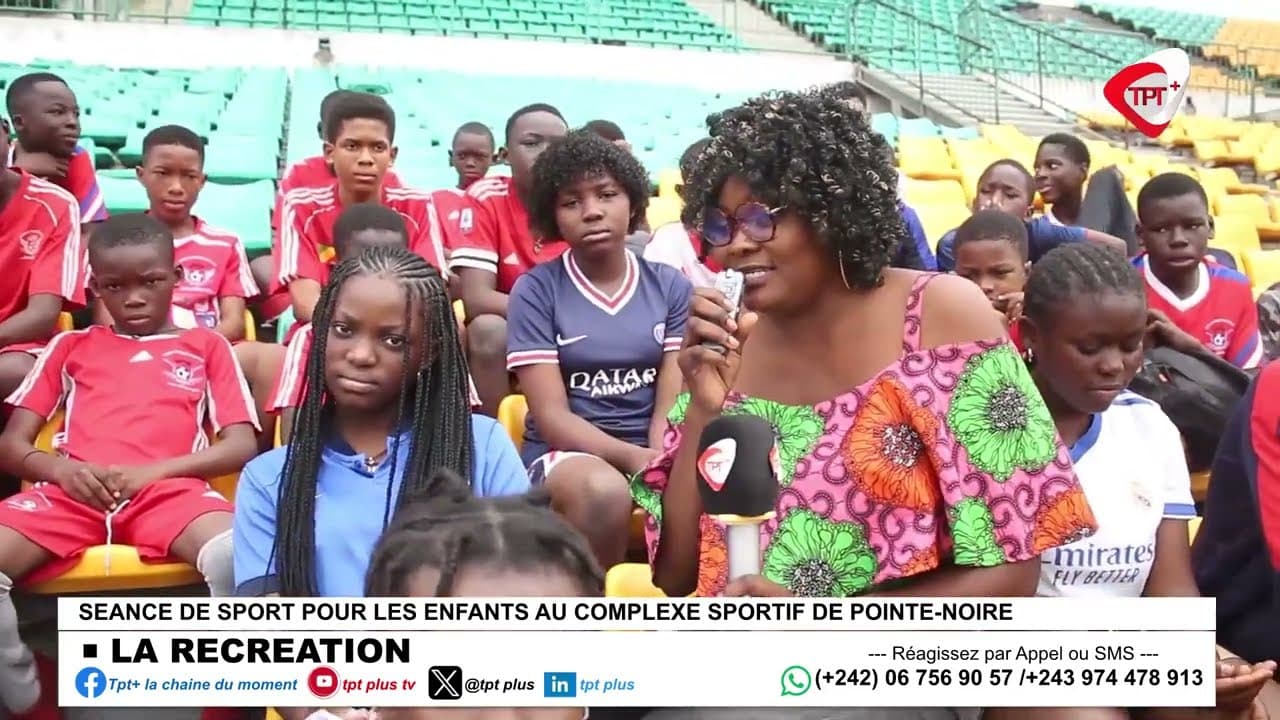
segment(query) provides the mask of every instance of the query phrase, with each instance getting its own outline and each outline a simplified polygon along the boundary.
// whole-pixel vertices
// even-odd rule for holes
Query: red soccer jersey
[[[288,408],[298,407],[303,399],[305,388],[305,369],[311,350],[313,337],[312,326],[309,322],[297,328],[289,342],[284,363],[268,406],[270,410],[277,413]],[[469,377],[469,392],[471,405],[478,408],[481,403],[473,381]]]
[[[77,145],[69,161],[66,177],[50,181],[70,192],[77,200],[82,222],[97,222],[108,218],[108,213],[96,177],[95,159],[83,148]],[[17,142],[10,146],[8,165],[13,166],[17,152]]]
[[[216,433],[233,424],[248,423],[257,428],[255,406],[247,384],[228,341],[219,334],[200,328],[177,333],[142,337],[125,336],[101,325],[63,333],[50,342],[25,380],[6,402],[49,418],[62,406],[66,412],[63,430],[55,439],[55,448],[72,459],[100,464],[142,465],[189,454],[209,446],[206,426]],[[121,432],[105,432],[105,428],[125,429]]]
[[[19,171],[21,178],[17,191],[0,213],[0,267],[5,268],[0,274],[0,322],[25,309],[29,297],[39,294],[51,294],[61,296],[66,309],[83,308],[85,301],[86,250],[81,239],[81,218],[77,201],[69,192],[48,182]]]
[[[187,312],[175,313],[175,320],[180,327],[197,327],[214,328],[220,320],[219,299],[228,297],[252,298],[258,294],[258,288],[251,272],[248,259],[242,243],[234,233],[214,227],[195,217],[195,233],[175,240],[175,261],[183,268],[184,277],[175,289],[173,300],[174,307]]]
[[[469,232],[474,224],[474,212],[469,202],[465,191],[454,188],[447,188],[433,192],[432,196],[442,228],[444,247],[451,252],[457,245],[465,229]]]
[[[1202,263],[1198,269],[1198,286],[1190,297],[1180,298],[1157,278],[1150,268],[1147,255],[1134,260],[1143,274],[1149,307],[1163,312],[1178,327],[1197,339],[1215,354],[1242,368],[1249,369],[1257,366],[1261,360],[1263,349],[1259,332],[1257,310],[1249,280],[1241,273],[1216,263]]]
[[[287,288],[292,281],[302,278],[316,280],[322,284],[327,281],[332,245],[333,228],[343,208],[338,197],[337,185],[335,181],[325,190],[297,189],[286,195],[280,242],[273,246],[273,259],[277,272],[274,282],[279,288]],[[440,225],[430,195],[413,189],[383,187],[382,204],[398,212],[404,219],[409,235],[408,248],[438,268],[444,269],[444,251]]]
[[[559,257],[568,246],[563,240],[536,241],[529,228],[529,216],[507,177],[493,177],[476,181],[465,191],[473,212],[473,224],[469,227],[460,223],[459,237],[452,250],[451,266],[454,271],[466,268],[481,270],[497,274],[497,291],[509,294],[517,278],[526,271],[543,262]]]
[[[273,230],[273,244],[278,240],[280,227],[279,220],[282,214],[285,195],[297,188],[325,189],[335,182],[335,174],[323,155],[308,158],[290,166],[280,181],[271,219],[271,226]],[[388,170],[383,181],[385,188],[398,188],[403,185],[393,170]]]

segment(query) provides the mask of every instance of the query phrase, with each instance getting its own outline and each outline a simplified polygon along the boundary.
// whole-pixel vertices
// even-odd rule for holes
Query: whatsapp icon
[[[812,676],[805,666],[793,665],[782,671],[780,679],[782,696],[802,696],[810,690],[812,685]]]

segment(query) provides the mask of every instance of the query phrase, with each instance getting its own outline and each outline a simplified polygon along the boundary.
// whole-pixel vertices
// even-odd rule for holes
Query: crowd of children
[[[321,103],[318,154],[290,168],[280,183],[271,256],[250,260],[238,238],[195,215],[204,183],[205,143],[190,129],[169,125],[148,132],[137,171],[149,212],[109,217],[82,147],[74,91],[53,74],[33,73],[10,83],[0,142],[0,320],[0,389],[7,398],[0,467],[12,482],[0,504],[0,705],[19,718],[57,718],[50,675],[19,637],[11,590],[60,574],[91,545],[131,544],[144,559],[178,558],[197,568],[215,596],[601,595],[604,571],[626,558],[633,507],[642,511],[654,583],[669,594],[852,596],[1219,596],[1223,663],[1214,717],[1237,719],[1268,712],[1280,635],[1276,619],[1278,411],[1270,391],[1280,373],[1268,365],[1227,430],[1194,554],[1186,525],[1197,514],[1178,430],[1153,401],[1126,390],[1153,344],[1254,369],[1263,361],[1256,309],[1247,279],[1208,255],[1214,228],[1204,189],[1186,174],[1151,178],[1132,207],[1114,203],[1111,170],[1090,174],[1088,148],[1070,134],[1045,137],[1031,171],[1008,158],[981,173],[970,219],[931,246],[900,194],[888,144],[866,124],[866,98],[855,85],[761,96],[711,117],[708,135],[680,157],[685,216],[676,225],[646,227],[650,180],[616,124],[598,119],[575,129],[556,107],[539,103],[515,109],[499,137],[477,122],[458,127],[448,152],[458,185],[426,192],[404,186],[394,174],[396,111],[380,96],[337,89]],[[762,573],[729,578],[723,527],[703,513],[695,473],[696,438],[721,413],[757,414],[775,426],[783,493],[777,517],[761,526]],[[494,419],[502,399],[518,390],[528,403],[522,447]],[[712,281],[722,267],[745,273],[744,312],[733,317]],[[987,709],[992,718],[1125,717],[1129,710],[1006,710]],[[283,344],[250,341],[252,324],[288,310],[296,322]],[[339,709],[342,717],[427,718],[431,713]],[[234,507],[207,483],[239,472]],[[824,716],[867,720],[879,711],[846,707]],[[956,718],[963,709],[918,708],[916,718]],[[36,445],[45,424],[58,423],[53,452]],[[665,711],[653,717],[720,717],[713,711]],[[315,708],[279,708],[287,720],[306,718]],[[1080,558],[1123,558],[1102,569]],[[510,176],[488,176],[494,162],[510,166]],[[65,313],[76,313],[78,329],[59,328]],[[546,717],[583,718],[581,707]],[[1037,192],[1048,208],[1033,216]]]

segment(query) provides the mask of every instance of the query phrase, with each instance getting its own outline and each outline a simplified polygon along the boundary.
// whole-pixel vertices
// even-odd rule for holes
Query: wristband
[[[20,470],[25,470],[26,464],[30,457],[35,454],[43,454],[44,452],[42,449],[34,448],[26,453],[22,458],[20,465]]]

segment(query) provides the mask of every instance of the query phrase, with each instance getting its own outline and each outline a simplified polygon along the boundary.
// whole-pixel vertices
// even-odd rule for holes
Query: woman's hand
[[[754,313],[742,311],[736,321],[730,318],[730,309],[723,294],[712,288],[697,288],[692,299],[683,346],[678,357],[678,363],[693,403],[706,412],[719,414],[729,390],[733,387],[741,360],[741,349],[757,319]],[[723,354],[703,343],[718,345],[726,349]]]
[[[1245,713],[1252,707],[1257,696],[1267,682],[1271,680],[1276,668],[1276,662],[1270,661],[1251,665],[1238,658],[1231,657],[1218,660],[1215,684],[1216,708],[1231,717],[1239,716],[1246,717]]]
[[[795,597],[793,593],[787,588],[767,579],[760,575],[756,574],[740,577],[728,583],[722,594],[725,597]]]

